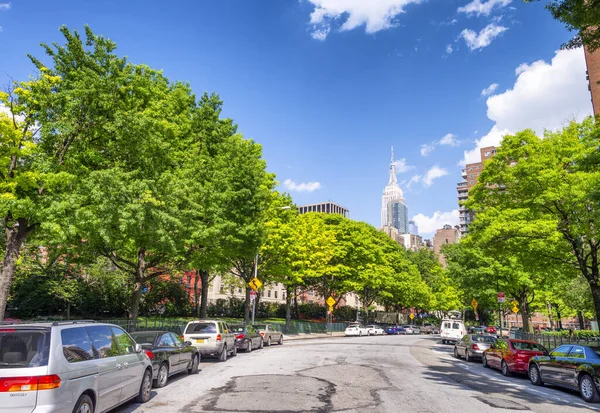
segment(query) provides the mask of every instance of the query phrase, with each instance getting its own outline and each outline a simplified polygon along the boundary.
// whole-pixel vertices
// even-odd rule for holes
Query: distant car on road
[[[486,328],[484,327],[468,327],[468,333],[471,334],[487,334]]]
[[[385,333],[385,332],[380,326],[376,325],[368,325],[366,326],[369,335],[384,335]]]
[[[216,320],[199,320],[189,322],[186,326],[183,336],[183,341],[188,341],[197,348],[202,356],[215,356],[221,361],[226,361],[229,354],[235,356],[237,353],[237,348],[235,342],[235,336],[233,332],[230,328],[227,323]]]
[[[413,326],[409,325],[402,325],[404,326],[400,326],[405,330],[406,334],[411,334],[409,335],[415,334],[415,332]]]
[[[280,345],[284,345],[283,344],[284,337],[282,332],[276,327],[270,324],[255,324],[253,326],[263,338],[264,344],[269,347],[272,343],[276,343]]]
[[[348,326],[347,326],[344,332],[345,336],[368,336],[369,334],[367,328],[361,325],[357,324],[352,324]]]
[[[425,334],[439,334],[439,328],[431,323],[425,323],[421,328],[421,332]]]
[[[457,358],[464,357],[467,362],[476,358],[481,359],[484,351],[488,349],[496,342],[496,338],[490,335],[476,334],[466,334],[460,341],[456,342],[454,349],[454,356]]]
[[[497,330],[494,326],[487,326],[485,329],[486,332],[490,334],[496,334]]]
[[[198,367],[200,360],[200,355],[197,349],[188,342],[182,341],[180,337],[170,332],[160,331],[142,331],[129,334],[141,346],[150,359],[152,363],[154,382],[154,386],[160,388],[164,387],[167,383],[168,377],[186,371],[190,374],[194,374],[198,373]]]
[[[542,385],[545,383],[579,391],[583,399],[588,402],[600,402],[600,397],[597,383],[600,383],[600,347],[593,347],[577,345],[562,345],[557,348],[548,355],[541,355],[531,358],[529,365],[529,378],[534,385]]]
[[[500,369],[504,376],[509,376],[513,373],[527,373],[529,368],[529,362],[532,357],[536,356],[547,355],[547,350],[541,345],[532,341],[509,339],[499,339],[487,350],[483,353],[482,362],[484,367],[490,367]]]
[[[232,325],[231,328],[235,335],[236,339],[236,345],[238,350],[244,350],[249,353],[254,349],[262,349],[264,344],[264,340],[262,336],[258,330],[254,326],[250,325]]]
[[[397,325],[394,325],[386,327],[385,332],[389,335],[393,335],[406,334],[406,330],[401,327]]]

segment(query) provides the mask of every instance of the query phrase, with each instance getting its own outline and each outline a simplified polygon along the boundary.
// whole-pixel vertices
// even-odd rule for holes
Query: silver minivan
[[[189,322],[186,326],[183,336],[183,340],[189,342],[198,349],[202,356],[215,356],[221,361],[226,361],[228,355],[236,356],[237,353],[235,333],[225,322],[217,320],[200,320]]]
[[[49,323],[0,325],[0,413],[102,413],[135,398],[140,404],[149,400],[152,382],[152,368],[149,358],[128,334],[116,325],[96,323],[89,321],[70,321]]]

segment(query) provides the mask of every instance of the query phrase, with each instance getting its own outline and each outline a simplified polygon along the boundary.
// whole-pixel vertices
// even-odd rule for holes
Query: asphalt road
[[[295,341],[245,354],[241,353],[224,363],[206,359],[201,364],[201,372],[193,377],[185,374],[172,377],[164,389],[154,389],[152,399],[144,405],[128,404],[110,413],[281,412],[382,412],[481,413],[486,412],[529,411],[543,413],[600,412],[600,405],[586,404],[576,393],[556,388],[532,386],[525,376],[506,378],[498,371],[483,368],[480,363],[470,363],[452,358],[452,346],[440,344],[438,338],[421,336],[380,336],[376,337],[335,338]]]

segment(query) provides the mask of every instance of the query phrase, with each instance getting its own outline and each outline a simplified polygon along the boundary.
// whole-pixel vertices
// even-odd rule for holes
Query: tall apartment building
[[[589,89],[591,93],[591,97],[593,109],[595,115],[600,115],[600,49],[595,51],[594,53],[590,53],[587,48],[584,48],[587,67],[587,75],[589,83]]]
[[[451,225],[446,224],[442,228],[437,230],[434,236],[433,241],[433,246],[434,252],[438,255],[439,259],[443,266],[446,266],[445,257],[441,253],[441,249],[443,245],[449,244],[453,244],[458,242],[460,238],[460,231],[459,226],[452,227]]]
[[[408,222],[408,210],[403,193],[397,181],[396,171],[393,148],[392,149],[389,182],[384,189],[382,197],[381,222],[382,229],[388,226],[396,228],[400,234],[405,234],[409,233]]]
[[[418,231],[418,227],[416,223],[412,220],[411,220],[409,221],[408,222],[408,233],[410,234],[419,235]]]
[[[299,206],[298,209],[299,213],[302,214],[310,212],[315,212],[331,214],[339,214],[348,219],[350,215],[350,211],[346,208],[329,201],[326,202],[318,203],[309,205]]]
[[[492,146],[490,147],[480,148],[480,155],[481,162],[467,164],[464,169],[461,170],[463,181],[458,183],[457,186],[459,210],[460,235],[463,236],[468,232],[468,227],[474,218],[474,213],[468,210],[464,205],[468,198],[468,192],[470,188],[477,184],[479,175],[483,169],[484,162],[494,156],[496,152],[496,148]]]

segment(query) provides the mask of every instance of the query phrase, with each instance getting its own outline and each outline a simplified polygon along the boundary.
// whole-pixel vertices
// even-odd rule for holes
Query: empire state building
[[[400,234],[405,234],[409,233],[408,222],[408,210],[403,193],[397,181],[393,147],[392,148],[392,154],[391,158],[389,183],[385,188],[383,192],[382,200],[381,219],[382,227],[390,226],[396,228]]]

